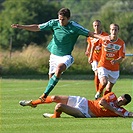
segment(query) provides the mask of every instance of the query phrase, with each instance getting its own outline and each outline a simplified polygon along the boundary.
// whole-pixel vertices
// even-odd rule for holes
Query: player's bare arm
[[[90,52],[90,44],[88,43],[85,53],[86,56],[89,56]]]
[[[89,36],[91,37],[100,39],[104,41],[110,40],[110,37],[109,36],[105,36],[98,34],[97,34],[93,32],[89,32]]]
[[[90,54],[88,60],[89,63],[92,63],[92,59],[94,50],[94,46],[93,44],[90,50]]]
[[[118,114],[118,115],[123,117],[123,114],[122,113],[118,111],[114,108],[108,104],[104,98],[102,98],[99,102],[100,105],[104,107],[104,108],[109,110],[117,114]]]
[[[39,26],[37,24],[27,25],[13,24],[10,26],[13,28],[24,29],[30,31],[40,31]]]

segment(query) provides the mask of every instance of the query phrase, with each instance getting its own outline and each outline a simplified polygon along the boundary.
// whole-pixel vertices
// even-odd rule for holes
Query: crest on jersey
[[[120,50],[121,46],[117,44],[116,44],[108,43],[110,44],[104,45],[104,50],[108,52],[114,52]]]

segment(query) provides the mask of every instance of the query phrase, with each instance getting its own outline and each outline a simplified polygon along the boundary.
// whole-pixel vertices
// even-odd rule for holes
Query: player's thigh
[[[114,86],[114,83],[108,82],[107,86],[106,84],[106,89],[107,91],[111,91],[113,86]]]
[[[49,74],[54,73],[57,71],[63,72],[64,71],[71,66],[74,62],[74,58],[70,55],[62,56],[57,56],[52,54],[50,55],[49,66]]]
[[[60,103],[67,104],[68,100],[68,96],[58,96],[54,95],[56,96],[51,96],[52,101],[58,103]]]
[[[78,109],[74,107],[69,106],[64,104],[62,104],[60,108],[61,108],[61,111],[69,115],[79,118],[85,118],[85,115]]]
[[[99,67],[97,71],[98,71],[98,77],[100,81],[100,83],[105,84],[107,84],[108,80],[108,76],[109,74],[108,70],[103,67]]]
[[[99,79],[101,84],[103,85],[107,85],[108,81],[108,77],[104,76]]]
[[[66,70],[66,65],[64,63],[60,63],[60,65],[59,63],[56,69],[56,72],[62,72]]]

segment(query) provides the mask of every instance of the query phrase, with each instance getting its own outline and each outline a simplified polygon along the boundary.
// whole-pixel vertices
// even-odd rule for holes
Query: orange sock
[[[43,101],[39,99],[32,101],[32,105],[43,104],[48,103],[52,103],[52,101],[51,96],[47,96],[46,100],[43,102],[41,102]]]
[[[58,112],[54,111],[54,115],[50,118],[60,118],[60,116],[62,112]]]
[[[107,94],[111,91],[107,91],[107,89],[104,93],[105,96]]]
[[[95,76],[94,80],[96,91],[97,92],[99,88],[99,82],[100,84],[98,77],[98,76],[99,75]]]
[[[106,87],[104,86],[100,83],[99,82],[99,87],[98,92],[102,93],[104,88]]]

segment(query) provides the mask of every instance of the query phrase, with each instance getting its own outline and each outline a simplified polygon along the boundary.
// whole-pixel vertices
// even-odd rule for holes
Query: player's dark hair
[[[58,15],[60,15],[64,16],[68,18],[70,18],[71,14],[69,9],[67,8],[63,8],[59,10]]]
[[[96,20],[93,22],[97,22],[101,24],[101,21],[100,20]]]
[[[120,29],[119,25],[114,23],[113,23],[109,25],[114,25],[114,26],[118,27],[118,31]]]
[[[131,101],[131,96],[128,94],[124,94],[125,99],[127,100],[126,104],[130,103]]]

